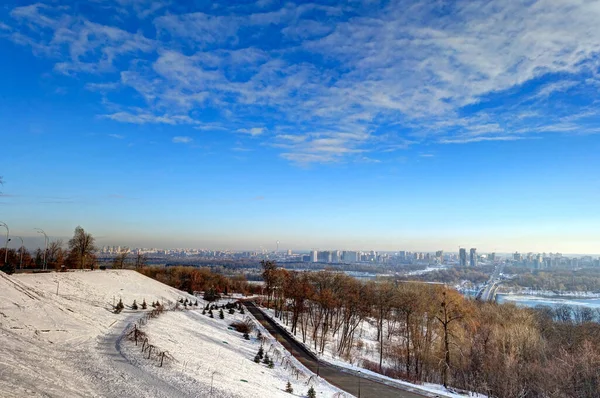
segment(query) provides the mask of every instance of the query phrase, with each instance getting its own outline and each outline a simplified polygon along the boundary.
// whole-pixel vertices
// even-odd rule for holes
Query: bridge
[[[503,269],[503,264],[498,264],[495,268],[492,274],[489,279],[483,287],[476,296],[476,300],[487,301],[495,301],[496,296],[498,287],[502,283],[502,279],[500,275]]]

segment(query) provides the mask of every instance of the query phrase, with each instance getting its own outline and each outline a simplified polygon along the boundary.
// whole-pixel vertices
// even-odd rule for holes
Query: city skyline
[[[442,6],[434,2],[286,2],[200,3],[121,0],[72,4],[64,0],[42,3],[12,0],[0,10],[0,51],[11,61],[0,63],[1,176],[0,219],[11,227],[11,233],[40,246],[33,228],[43,228],[51,237],[67,241],[78,224],[94,235],[101,244],[255,250],[262,246],[309,250],[313,247],[368,250],[457,251],[459,245],[483,252],[525,252],[598,253],[599,244],[600,157],[598,70],[600,7],[586,2],[558,1],[509,2],[459,1]]]

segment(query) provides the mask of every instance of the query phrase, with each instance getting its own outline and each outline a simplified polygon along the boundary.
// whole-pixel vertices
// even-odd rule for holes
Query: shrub
[[[230,315],[234,315],[235,314],[235,310],[232,308],[230,308],[228,312],[229,312]]]
[[[310,398],[316,398],[316,392],[312,386],[311,386],[308,391],[307,393],[307,397]]]
[[[250,337],[248,333],[244,333],[244,334],[243,336],[245,340],[250,340]]]
[[[219,313],[219,317],[220,319],[224,319],[224,313],[222,309],[220,309]]]
[[[146,304],[145,300],[144,298],[141,306],[142,309],[147,309],[147,302]]]
[[[214,318],[214,316],[212,310],[213,309],[209,310],[209,316],[210,318]]]
[[[264,355],[264,350],[262,344],[260,347],[257,355],[262,359]]]
[[[270,359],[268,355],[269,354],[265,354],[263,361],[263,365],[264,364],[268,365],[270,361]]]
[[[260,358],[259,354],[255,354],[257,355],[254,357],[254,362],[256,363],[260,363]]]
[[[137,306],[136,300],[134,300],[132,306],[131,305],[132,310],[137,310],[138,308],[138,304]]]
[[[254,324],[253,323],[250,319],[247,319],[243,321],[237,321],[230,324],[237,332],[248,334],[252,332],[254,328]]]

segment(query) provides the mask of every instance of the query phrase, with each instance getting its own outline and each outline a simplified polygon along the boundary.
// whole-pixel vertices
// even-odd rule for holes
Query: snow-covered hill
[[[151,343],[171,357],[161,368],[123,335],[125,331],[145,315],[143,311],[129,308],[135,299],[139,306],[144,299],[148,304],[158,301],[170,307],[181,298],[196,302],[196,298],[132,271],[115,270],[59,273],[8,275],[0,273],[0,375],[0,397],[33,397],[38,396],[63,397],[186,397],[209,396],[212,387],[214,397],[291,397],[283,390],[288,379],[293,383],[296,397],[306,393],[309,375],[307,371],[298,380],[278,363],[273,370],[251,361],[260,344],[254,337],[248,341],[227,326],[235,319],[244,319],[247,315],[225,313],[225,319],[220,321],[216,310],[214,319],[201,314],[203,301],[198,298],[199,306],[191,310],[166,312],[141,327]],[[320,397],[330,397],[339,391],[321,380],[316,387]],[[119,315],[112,312],[113,306],[120,298],[126,307]],[[277,343],[270,340],[264,348],[278,349]]]

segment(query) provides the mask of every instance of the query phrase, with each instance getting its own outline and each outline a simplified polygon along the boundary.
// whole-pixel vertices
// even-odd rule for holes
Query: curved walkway
[[[283,346],[287,350],[305,366],[318,375],[337,387],[359,398],[413,398],[434,397],[437,395],[431,394],[425,395],[415,391],[411,391],[363,377],[359,377],[358,372],[332,365],[326,362],[320,361],[312,353],[281,330],[279,326],[269,318],[251,302],[247,301],[244,303],[252,314]]]

